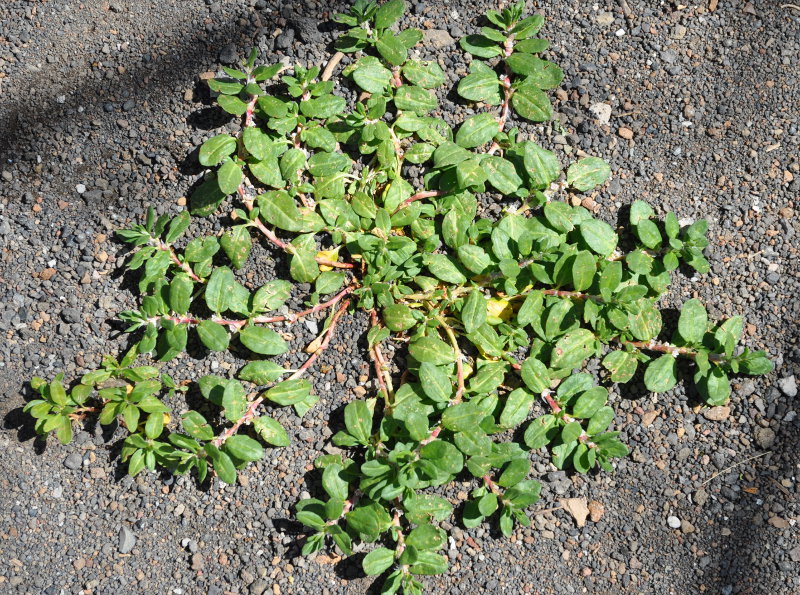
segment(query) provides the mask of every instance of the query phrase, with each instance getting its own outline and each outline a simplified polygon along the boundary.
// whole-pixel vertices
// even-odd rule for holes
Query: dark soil
[[[213,106],[200,74],[236,60],[255,44],[269,58],[325,64],[336,29],[326,19],[342,2],[251,0],[4,0],[0,6],[0,411],[0,593],[363,593],[375,587],[360,569],[360,555],[342,562],[332,552],[309,559],[299,557],[302,527],[292,519],[292,506],[303,493],[317,490],[311,464],[340,422],[343,404],[374,388],[364,353],[366,321],[358,317],[345,323],[312,379],[321,401],[302,421],[283,409],[275,414],[291,431],[292,447],[273,450],[242,474],[239,486],[198,486],[194,479],[147,475],[127,478],[116,457],[123,434],[88,425],[68,448],[36,438],[23,412],[28,378],[66,372],[68,380],[98,365],[103,354],[121,352],[128,338],[113,315],[134,305],[133,281],[121,273],[126,248],[113,239],[113,229],[141,219],[147,204],[177,214],[201,172],[192,152],[209,136],[234,123]],[[692,390],[683,385],[655,398],[634,382],[615,391],[617,422],[633,452],[612,474],[570,475],[536,459],[535,471],[545,485],[539,510],[557,507],[559,498],[583,498],[603,504],[603,517],[580,528],[563,509],[536,514],[533,527],[506,540],[489,525],[467,531],[454,527],[448,549],[452,572],[427,581],[431,593],[800,593],[800,534],[797,529],[800,432],[795,379],[800,377],[800,270],[798,263],[800,164],[800,9],[776,2],[600,2],[528,2],[548,17],[543,35],[553,40],[550,55],[567,73],[556,104],[561,126],[523,129],[558,150],[564,164],[582,151],[609,160],[614,176],[595,197],[601,218],[624,222],[626,205],[639,198],[688,220],[704,217],[710,221],[710,275],[676,277],[675,289],[662,303],[668,309],[695,295],[703,299],[716,319],[742,313],[747,321],[745,344],[769,351],[777,370],[765,379],[736,378],[730,408],[711,414],[695,406]],[[413,2],[404,24],[431,31],[421,57],[440,60],[451,86],[466,73],[467,61],[452,39],[477,29],[479,16],[493,1]],[[238,364],[231,354],[215,360],[199,350],[169,366],[178,378],[196,378],[211,371],[223,374]],[[286,269],[283,257],[264,246],[256,255],[264,265],[250,270],[258,280]],[[292,327],[298,348],[313,338],[314,323]],[[457,123],[468,113],[442,94],[440,99]],[[472,484],[453,485],[453,502],[464,499]],[[223,219],[197,222],[197,229],[224,226]],[[600,102],[611,108],[605,124],[596,114]]]

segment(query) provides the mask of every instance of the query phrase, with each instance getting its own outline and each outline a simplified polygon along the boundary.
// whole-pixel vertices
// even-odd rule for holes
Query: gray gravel
[[[26,379],[65,371],[69,379],[99,364],[103,353],[119,353],[127,341],[113,315],[135,304],[132,280],[119,274],[125,249],[113,240],[113,229],[141,218],[148,203],[174,215],[181,209],[200,171],[191,153],[206,137],[236,125],[213,108],[199,75],[236,61],[254,44],[274,58],[324,63],[335,28],[322,17],[342,3],[279,3],[272,0],[182,0],[93,2],[8,0],[0,4],[0,341],[0,593],[364,593],[375,582],[361,573],[359,556],[344,564],[330,552],[306,560],[298,555],[303,541],[290,509],[302,493],[320,489],[310,463],[328,445],[345,403],[375,389],[364,356],[366,319],[345,322],[313,378],[321,402],[302,420],[281,408],[274,415],[291,430],[292,447],[269,450],[264,460],[240,474],[240,486],[199,486],[190,478],[148,475],[128,479],[115,459],[123,432],[87,426],[68,447],[35,439],[22,411]],[[429,592],[574,593],[799,593],[800,589],[797,464],[800,437],[795,380],[800,374],[800,275],[797,255],[800,124],[800,12],[779,3],[722,2],[710,13],[708,3],[616,2],[593,4],[573,1],[537,3],[549,18],[543,34],[553,40],[550,56],[567,72],[556,106],[560,126],[523,126],[523,132],[558,150],[563,164],[584,152],[609,159],[614,176],[606,189],[593,195],[600,216],[613,223],[625,219],[624,207],[638,197],[689,220],[705,217],[710,220],[710,275],[677,277],[675,289],[662,303],[666,309],[695,296],[705,300],[714,319],[742,313],[747,319],[745,342],[774,356],[777,370],[768,378],[736,379],[730,407],[701,411],[686,384],[653,399],[637,381],[613,390],[620,428],[633,453],[611,474],[572,476],[535,459],[534,468],[545,484],[539,510],[553,509],[563,497],[602,504],[602,515],[580,528],[564,510],[536,514],[532,526],[505,540],[489,525],[466,531],[455,525],[449,545],[450,575],[428,579]],[[453,85],[469,66],[454,40],[477,26],[475,17],[493,2],[446,2],[413,2],[406,23],[426,30],[422,58],[438,59]],[[200,349],[169,367],[180,379],[232,371],[239,363],[230,353],[211,362]],[[258,246],[249,281],[256,285],[287,270],[283,257]],[[314,337],[307,325],[287,327],[299,349]],[[472,484],[458,482],[445,492],[456,504],[464,499]],[[195,226],[201,234],[218,230],[225,221],[203,220]],[[443,115],[455,125],[472,111],[464,106]],[[486,202],[486,214],[499,214],[500,205]],[[297,293],[289,308],[299,307],[304,295]]]

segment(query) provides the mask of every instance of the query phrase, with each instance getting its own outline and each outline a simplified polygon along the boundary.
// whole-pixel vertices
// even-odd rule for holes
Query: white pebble
[[[677,517],[673,516],[669,516],[667,520],[668,525],[672,528],[676,529],[680,528],[681,524],[681,520]]]

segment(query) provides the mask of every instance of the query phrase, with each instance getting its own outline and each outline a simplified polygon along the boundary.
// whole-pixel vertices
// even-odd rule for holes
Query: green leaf
[[[436,62],[423,62],[416,60],[410,60],[403,66],[402,71],[403,75],[412,83],[426,89],[431,89],[442,85],[446,82],[445,74]]]
[[[284,191],[274,191],[261,196],[259,200],[260,213],[264,220],[271,224],[284,230],[297,232],[303,230],[302,216],[293,199]]]
[[[489,113],[480,113],[465,120],[457,132],[455,142],[460,146],[466,148],[472,148],[480,146],[490,141],[494,136],[498,134],[498,124],[493,114]]]
[[[169,244],[173,243],[183,234],[190,224],[190,216],[187,211],[183,211],[171,220],[167,233],[165,236],[164,241]]]
[[[227,195],[236,192],[242,181],[243,176],[241,167],[233,161],[226,161],[219,169],[217,173],[217,182],[221,191]]]
[[[489,181],[493,187],[503,194],[512,194],[517,191],[522,184],[522,180],[518,175],[514,166],[511,162],[506,159],[496,156],[488,156],[483,159],[481,163],[485,170]]]
[[[236,96],[222,95],[217,98],[217,102],[224,111],[233,115],[240,116],[244,114],[247,110],[247,104]]]
[[[474,61],[470,66],[471,74],[461,79],[457,89],[458,93],[464,98],[471,101],[482,101],[490,105],[496,105],[501,102],[500,89],[500,81],[495,71],[478,61]]]
[[[361,444],[367,444],[370,438],[373,421],[373,411],[367,402],[360,400],[349,403],[345,408],[345,425],[349,433]]]
[[[677,382],[677,367],[676,358],[669,354],[665,354],[650,362],[647,366],[644,376],[644,382],[647,389],[654,392],[664,392],[673,388]]]
[[[286,431],[279,422],[267,416],[259,416],[254,419],[252,423],[255,430],[261,439],[274,446],[281,447],[289,446],[290,442],[288,435]]]
[[[225,81],[216,79],[208,79],[208,85],[211,90],[226,95],[237,95],[245,88],[241,83]]]
[[[406,3],[402,0],[390,0],[379,7],[375,14],[374,21],[376,29],[384,29],[389,27],[400,19],[406,10]]]
[[[243,387],[238,381],[232,380],[228,380],[225,385],[222,398],[222,404],[225,416],[230,422],[235,422],[241,419],[246,411],[248,406],[247,397]]]
[[[582,435],[583,431],[582,427],[580,423],[576,421],[572,421],[565,425],[561,432],[560,439],[564,444],[568,444],[578,439],[578,437]]]
[[[463,50],[477,57],[484,58],[491,58],[502,54],[503,50],[497,42],[493,41],[482,35],[470,35],[460,39],[460,44]]]
[[[576,401],[572,409],[572,415],[577,418],[584,419],[590,418],[602,407],[606,404],[608,397],[608,392],[606,388],[596,386],[583,393]]]
[[[555,437],[558,433],[557,421],[554,416],[548,414],[535,419],[531,423],[526,430],[524,436],[525,443],[531,450],[537,450],[549,444]]]
[[[346,106],[346,100],[342,97],[330,94],[326,94],[318,97],[300,102],[300,110],[303,115],[313,118],[326,119],[341,114]]]
[[[239,378],[253,383],[262,386],[269,384],[277,380],[282,376],[290,372],[273,361],[264,360],[262,361],[254,361],[249,363],[241,369],[238,375]]]
[[[696,380],[696,385],[701,395],[707,404],[713,406],[723,405],[728,402],[731,394],[731,389],[728,377],[724,370],[717,366],[714,366],[707,375]]]
[[[213,468],[220,480],[228,484],[232,485],[236,483],[237,476],[235,467],[229,456],[211,444],[206,444],[205,449],[213,464]]]
[[[532,142],[525,142],[525,146],[523,159],[526,170],[531,180],[531,188],[543,190],[549,187],[549,185],[559,177],[561,169],[557,156],[552,152],[547,150]]]
[[[442,414],[441,423],[444,428],[454,431],[468,431],[477,427],[483,417],[482,413],[473,402],[467,402],[448,407]]]
[[[419,374],[419,378],[422,388],[426,395],[435,401],[440,402],[448,402],[453,393],[453,383],[449,375],[444,369],[429,362],[425,362],[420,365]]]
[[[705,308],[702,303],[697,299],[690,299],[682,306],[678,324],[678,331],[683,339],[688,343],[692,344],[701,342],[705,334],[708,324],[708,316]]]
[[[530,471],[530,461],[526,459],[514,459],[508,464],[498,479],[497,484],[504,487],[511,487],[520,483],[527,476]]]
[[[657,225],[653,221],[647,220],[642,220],[635,228],[636,234],[645,247],[652,249],[656,249],[662,244],[662,237]]]
[[[412,357],[421,363],[427,362],[437,365],[449,364],[455,362],[455,355],[452,348],[446,343],[440,339],[432,336],[414,338],[409,345],[409,352]]]
[[[421,550],[437,550],[444,546],[445,540],[445,533],[440,529],[436,528],[429,524],[423,524],[413,529],[408,535],[406,539],[406,544]]]
[[[580,230],[582,238],[591,249],[602,256],[606,257],[612,254],[617,245],[618,238],[611,226],[604,222],[596,219],[586,219],[580,223]]]
[[[499,425],[504,428],[514,428],[523,422],[528,416],[535,397],[523,389],[516,389],[508,394],[505,405],[501,414]]]
[[[611,374],[610,378],[612,382],[619,383],[626,383],[632,378],[636,371],[638,363],[637,359],[633,353],[620,350],[609,352],[603,359],[602,364]]]
[[[229,299],[233,292],[233,287],[236,282],[232,271],[227,267],[222,266],[215,269],[209,279],[205,289],[204,296],[206,304],[211,311],[219,314],[229,308]]]
[[[283,280],[276,279],[268,282],[257,290],[253,296],[252,300],[253,304],[253,310],[256,312],[265,312],[275,310],[284,305],[290,294],[292,287],[290,282]]]
[[[285,406],[294,405],[303,401],[310,395],[311,385],[306,379],[289,379],[281,382],[264,393],[263,396],[267,399],[281,406]]]
[[[522,364],[520,372],[527,387],[533,392],[537,394],[542,393],[550,387],[550,376],[547,367],[540,361],[534,357],[530,357]]]
[[[452,505],[443,497],[430,494],[414,494],[413,497],[403,499],[403,505],[406,511],[406,516],[410,522],[418,524],[432,519],[440,521],[444,520],[450,517],[452,513]]]
[[[262,129],[255,126],[244,127],[242,135],[244,145],[247,151],[254,157],[259,160],[263,160],[273,156],[273,144],[270,138]],[[228,156],[234,151],[231,151]]]
[[[436,97],[429,91],[419,86],[413,85],[404,85],[395,91],[394,103],[397,109],[411,111],[419,115],[423,115],[435,109],[438,105]]]
[[[221,191],[215,175],[212,175],[197,188],[191,196],[190,211],[192,215],[203,216],[209,216],[214,212],[227,195]]]
[[[322,479],[323,488],[331,498],[342,500],[347,500],[349,493],[349,487],[348,483],[341,475],[343,469],[341,465],[337,464],[331,464],[326,467],[323,472]]]
[[[477,159],[469,159],[460,163],[456,167],[456,171],[458,183],[460,188],[468,188],[472,186],[478,186],[483,184],[488,179],[485,172]],[[449,212],[447,216],[454,216],[461,209],[454,209]]]
[[[395,553],[384,547],[379,547],[367,554],[362,561],[362,567],[366,575],[373,576],[381,574],[393,565],[395,560]]]
[[[596,349],[597,340],[592,332],[587,329],[579,328],[566,334],[556,343],[551,356],[551,364],[552,368],[573,369],[580,366],[584,360],[594,354]]]
[[[203,320],[198,324],[197,329],[198,335],[203,344],[209,349],[213,351],[226,351],[228,348],[230,337],[227,329],[222,325],[210,320]]]
[[[431,575],[442,574],[448,571],[448,562],[446,557],[429,551],[421,551],[418,555],[417,561],[411,565],[410,570],[411,574],[420,575]]]
[[[525,53],[516,52],[506,60],[514,71],[514,67],[527,77],[520,87],[531,86],[541,89],[553,89],[558,87],[564,79],[564,74],[562,69],[556,64]],[[513,60],[513,66],[511,66]]]
[[[487,317],[486,300],[481,291],[476,289],[470,292],[462,307],[461,316],[465,331],[469,334],[473,333],[477,329],[486,322]]]
[[[288,346],[285,340],[275,331],[270,328],[254,326],[248,326],[240,330],[239,335],[239,339],[244,346],[256,353],[264,355],[280,355],[288,351]]]
[[[581,251],[576,254],[572,264],[572,282],[573,286],[576,291],[583,291],[587,289],[592,285],[596,271],[596,259],[592,254],[587,251]]]
[[[347,513],[346,516],[348,527],[364,536],[366,541],[374,541],[383,532],[388,529],[391,523],[391,518],[386,510],[378,502],[373,502],[366,505],[359,506]]]
[[[584,192],[592,189],[599,185],[603,184],[610,177],[610,166],[602,159],[595,157],[586,157],[571,165],[567,171],[567,183],[573,188],[579,191]]]
[[[395,332],[401,332],[411,328],[417,324],[417,321],[412,314],[412,310],[407,306],[403,304],[393,304],[383,309],[383,318],[384,322],[389,329]]]
[[[448,283],[459,284],[465,283],[467,279],[460,271],[454,262],[450,258],[443,254],[433,254],[428,257],[427,266],[431,273],[439,279]]]
[[[594,435],[606,430],[614,418],[614,410],[608,406],[602,406],[591,417],[586,428],[586,432],[590,435]]]
[[[515,91],[511,98],[511,102],[515,111],[523,118],[536,122],[543,122],[552,119],[552,107],[549,99],[545,93],[536,87],[530,86],[522,86]]]
[[[316,152],[308,161],[308,169],[311,174],[315,176],[329,176],[337,172],[349,169],[352,162],[349,157],[341,153],[329,152]]]
[[[192,437],[203,441],[208,441],[214,439],[214,431],[203,416],[199,413],[195,411],[189,411],[182,416],[182,422],[184,430]]]
[[[376,50],[387,62],[395,66],[400,66],[407,60],[407,49],[393,32],[386,32],[379,37],[375,45]]]
[[[639,225],[642,221],[648,220],[655,215],[651,206],[647,203],[637,199],[631,204],[630,211],[630,216],[629,218],[631,225],[635,226]]]
[[[233,227],[220,237],[219,243],[235,268],[240,269],[244,264],[249,256],[252,246],[252,241],[248,227],[244,225],[238,225]]]
[[[237,459],[250,462],[259,460],[263,458],[264,450],[260,443],[246,435],[238,434],[229,437],[224,443],[224,448],[226,452]]]
[[[352,72],[352,77],[356,84],[364,90],[370,93],[377,94],[382,93],[390,84],[392,77],[391,71],[382,66],[378,60],[373,60],[367,61],[363,59],[359,61],[359,66]]]
[[[180,273],[175,275],[169,286],[169,303],[170,307],[175,313],[183,315],[187,313],[191,303],[192,295],[194,288],[194,284],[190,277],[184,273]]]

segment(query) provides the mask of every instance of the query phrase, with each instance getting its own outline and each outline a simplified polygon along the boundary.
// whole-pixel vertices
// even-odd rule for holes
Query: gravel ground
[[[113,240],[113,229],[141,217],[147,203],[176,214],[200,172],[191,153],[205,138],[231,123],[212,106],[199,75],[234,61],[255,44],[274,59],[325,62],[334,36],[326,12],[340,4],[265,0],[6,0],[0,4],[0,384],[0,593],[363,593],[374,586],[360,571],[360,555],[345,563],[330,553],[309,560],[299,557],[300,526],[291,520],[291,507],[303,492],[318,489],[310,464],[336,428],[344,403],[373,389],[363,352],[365,319],[345,322],[313,379],[322,401],[301,421],[285,410],[276,415],[291,429],[292,447],[269,451],[265,459],[241,474],[239,486],[199,486],[189,478],[125,476],[115,457],[123,433],[87,426],[68,448],[35,439],[21,409],[31,375],[73,377],[126,345],[113,314],[134,305],[130,279],[119,273],[125,248]],[[742,313],[747,319],[746,342],[773,355],[777,370],[767,378],[735,380],[731,407],[701,410],[683,385],[655,399],[634,382],[616,391],[618,422],[633,453],[611,474],[572,476],[535,461],[545,486],[540,510],[555,508],[560,498],[584,498],[603,506],[583,528],[563,509],[536,514],[533,527],[505,540],[489,527],[452,531],[450,575],[429,580],[430,592],[575,593],[800,593],[800,547],[797,473],[800,444],[796,378],[800,377],[800,277],[797,246],[800,176],[800,10],[774,2],[597,2],[528,2],[548,17],[544,35],[553,40],[551,56],[567,73],[556,104],[562,127],[525,130],[554,141],[565,163],[579,150],[609,159],[614,178],[594,197],[601,217],[616,222],[622,207],[638,197],[689,220],[705,216],[711,222],[710,275],[678,278],[664,308],[698,295],[716,318]],[[477,17],[492,1],[414,2],[405,23],[427,31],[422,56],[439,60],[453,83],[466,73],[466,62],[452,39],[474,30]],[[226,372],[237,364],[231,354],[213,362],[196,349],[170,367],[181,379]],[[261,248],[262,265],[247,272],[255,282],[286,269],[282,257]],[[298,347],[313,337],[313,325],[292,327]],[[471,484],[456,484],[449,493],[455,502],[465,498]],[[203,221],[198,228],[216,229],[226,221]],[[459,106],[451,116],[458,122],[468,113]]]

